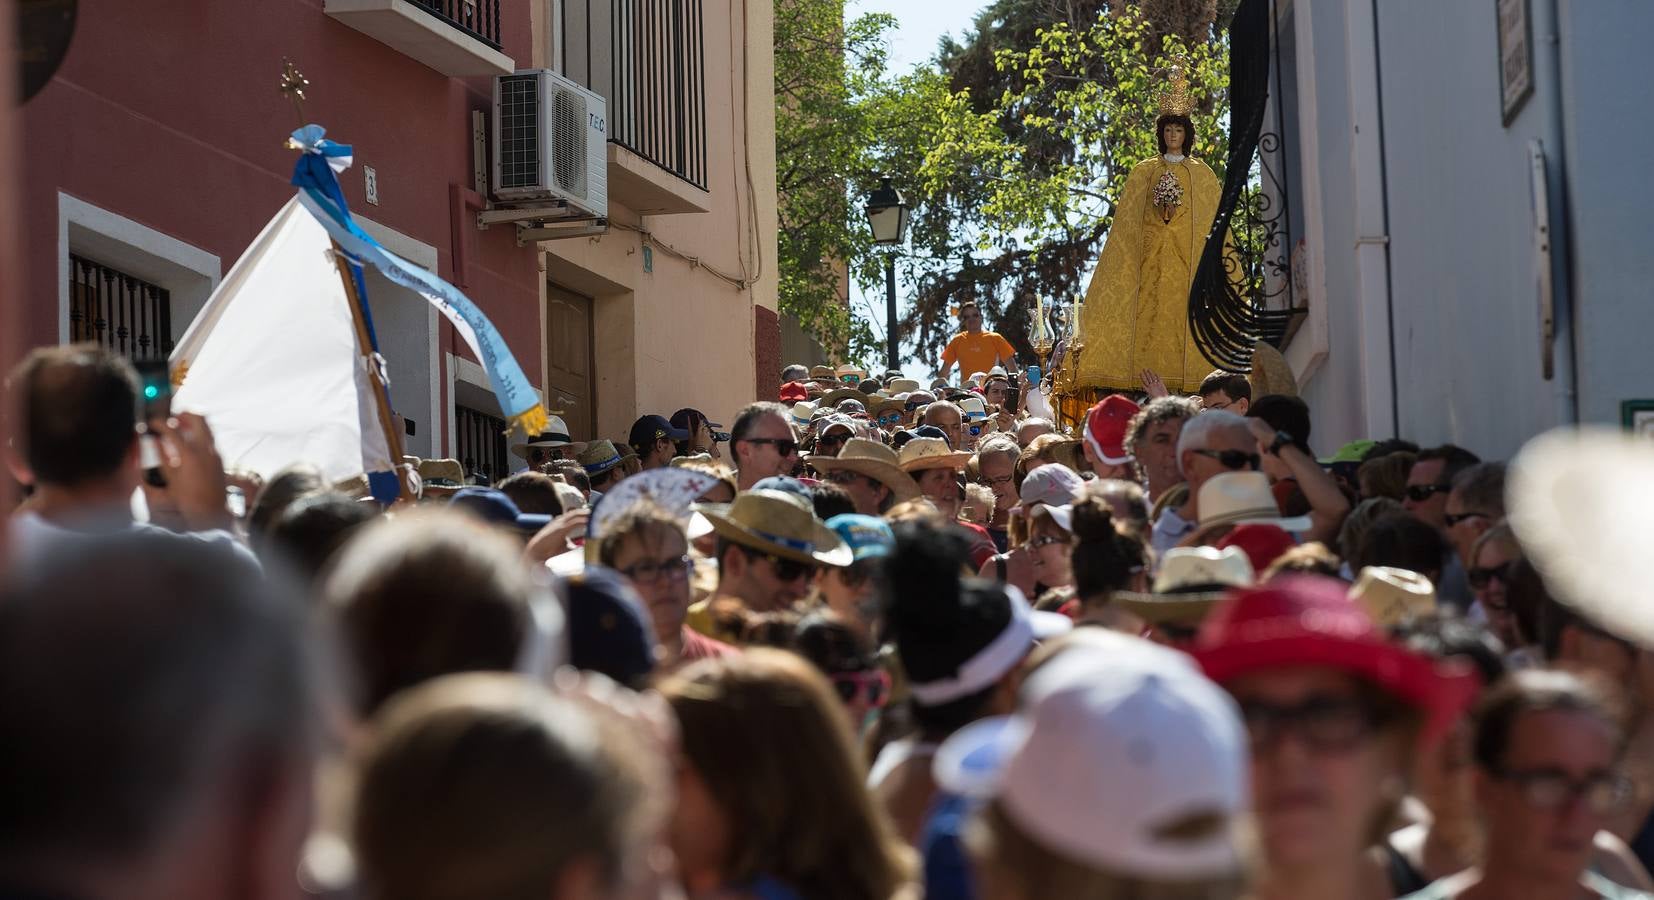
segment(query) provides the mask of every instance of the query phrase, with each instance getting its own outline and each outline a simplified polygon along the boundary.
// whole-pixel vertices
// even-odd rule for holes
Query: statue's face
[[[1183,152],[1186,138],[1185,127],[1180,123],[1172,122],[1165,125],[1163,131],[1164,140],[1168,153],[1178,154]]]

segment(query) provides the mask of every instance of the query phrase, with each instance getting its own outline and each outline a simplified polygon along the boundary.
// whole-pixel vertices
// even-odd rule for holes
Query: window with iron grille
[[[468,477],[485,484],[493,484],[511,472],[507,453],[507,424],[503,419],[463,406],[456,405],[454,422],[456,454]]]
[[[94,342],[133,359],[168,356],[173,348],[170,292],[165,288],[78,255],[70,253],[69,318],[71,342]]]

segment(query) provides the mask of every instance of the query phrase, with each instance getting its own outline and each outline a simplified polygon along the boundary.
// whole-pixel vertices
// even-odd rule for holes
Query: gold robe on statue
[[[1192,156],[1173,164],[1158,156],[1137,164],[1129,174],[1097,267],[1086,292],[1079,323],[1080,354],[1077,383],[1080,388],[1138,390],[1142,369],[1154,370],[1172,393],[1193,393],[1213,367],[1198,351],[1188,325],[1188,301],[1193,275],[1217,209],[1220,186],[1211,168]],[[1179,181],[1184,195],[1169,223],[1151,200],[1155,185],[1168,170]]]

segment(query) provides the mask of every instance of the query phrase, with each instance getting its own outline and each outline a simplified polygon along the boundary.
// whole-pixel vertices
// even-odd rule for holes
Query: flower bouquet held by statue
[[[1183,188],[1175,176],[1170,170],[1160,176],[1152,191],[1152,202],[1160,211],[1164,221],[1169,222],[1174,215],[1177,207],[1183,202]]]

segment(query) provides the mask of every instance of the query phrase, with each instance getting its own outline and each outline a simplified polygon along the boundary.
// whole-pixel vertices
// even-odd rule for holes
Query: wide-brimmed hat
[[[1209,479],[1201,486],[1197,498],[1199,514],[1198,532],[1204,532],[1217,527],[1255,523],[1273,524],[1289,532],[1303,532],[1313,525],[1309,516],[1283,517],[1272,494],[1267,476],[1257,471],[1222,472]]]
[[[847,439],[838,456],[811,455],[805,460],[819,471],[848,470],[873,479],[889,487],[898,501],[908,500],[918,496],[920,492],[917,483],[900,467],[898,454],[882,443],[867,439],[854,437]]]
[[[958,404],[965,420],[981,420],[987,418],[986,404],[981,396],[972,396],[960,400]]]
[[[834,374],[842,379],[845,376],[854,376],[859,380],[867,378],[867,372],[863,369],[852,364],[846,364],[836,367]]]
[[[1654,446],[1646,437],[1609,428],[1557,429],[1529,441],[1511,463],[1507,492],[1510,522],[1528,558],[1558,601],[1581,612],[1588,621],[1644,648],[1654,648],[1654,584],[1643,567],[1654,547]]]
[[[592,441],[576,458],[588,475],[601,474],[623,463],[623,457],[612,442],[608,440]]]
[[[972,455],[968,452],[950,450],[946,441],[940,438],[916,437],[903,445],[898,456],[899,466],[905,473],[938,468],[964,469]]]
[[[1163,557],[1150,592],[1116,591],[1110,602],[1123,608],[1154,624],[1198,625],[1218,602],[1231,590],[1251,586],[1256,575],[1247,556],[1239,547],[1220,549],[1203,546],[1171,548]]]
[[[509,448],[512,454],[523,459],[527,459],[529,448],[544,448],[571,447],[577,452],[586,446],[584,442],[576,442],[571,439],[568,426],[559,416],[551,415],[540,433],[520,442],[512,443]]]
[[[799,401],[791,406],[791,417],[795,423],[802,425],[808,425],[817,409],[816,403],[808,401]]]
[[[906,413],[905,402],[901,399],[887,397],[875,399],[867,405],[868,414],[876,419],[889,412]]]
[[[1436,594],[1433,584],[1426,576],[1407,569],[1379,566],[1367,566],[1362,568],[1348,594],[1380,627],[1389,628],[1415,616],[1432,612],[1436,610]]]
[[[755,489],[740,493],[731,504],[709,504],[696,507],[710,522],[718,535],[737,544],[787,559],[836,566],[845,566],[853,562],[853,552],[835,532],[818,519],[804,501],[785,492],[763,489]]]
[[[853,400],[863,404],[867,395],[855,388],[838,388],[827,393],[817,400],[818,407],[825,408],[836,407],[838,403],[844,400]]]
[[[1342,581],[1313,575],[1291,575],[1255,587],[1236,591],[1212,610],[1202,626],[1192,653],[1210,678],[1222,685],[1252,673],[1302,667],[1323,667],[1341,671],[1371,683],[1393,697],[1421,711],[1426,719],[1425,739],[1440,737],[1465,709],[1478,691],[1478,678],[1468,666],[1456,660],[1436,661],[1389,642],[1370,616],[1348,596],[1348,588]]]
[[[835,373],[832,367],[824,365],[811,366],[809,374],[810,380],[819,380],[836,381]]]
[[[1299,392],[1297,383],[1290,366],[1277,348],[1260,339],[1254,343],[1250,372],[1248,378],[1254,397],[1278,394],[1296,397]]]
[[[904,377],[899,377],[889,381],[886,385],[886,389],[893,395],[903,393],[908,393],[921,390],[923,386],[918,380]]]
[[[1085,443],[1099,460],[1106,465],[1119,465],[1131,461],[1132,455],[1124,446],[1124,439],[1129,421],[1141,410],[1138,405],[1120,394],[1111,394],[1100,401],[1088,412],[1083,433]]]

